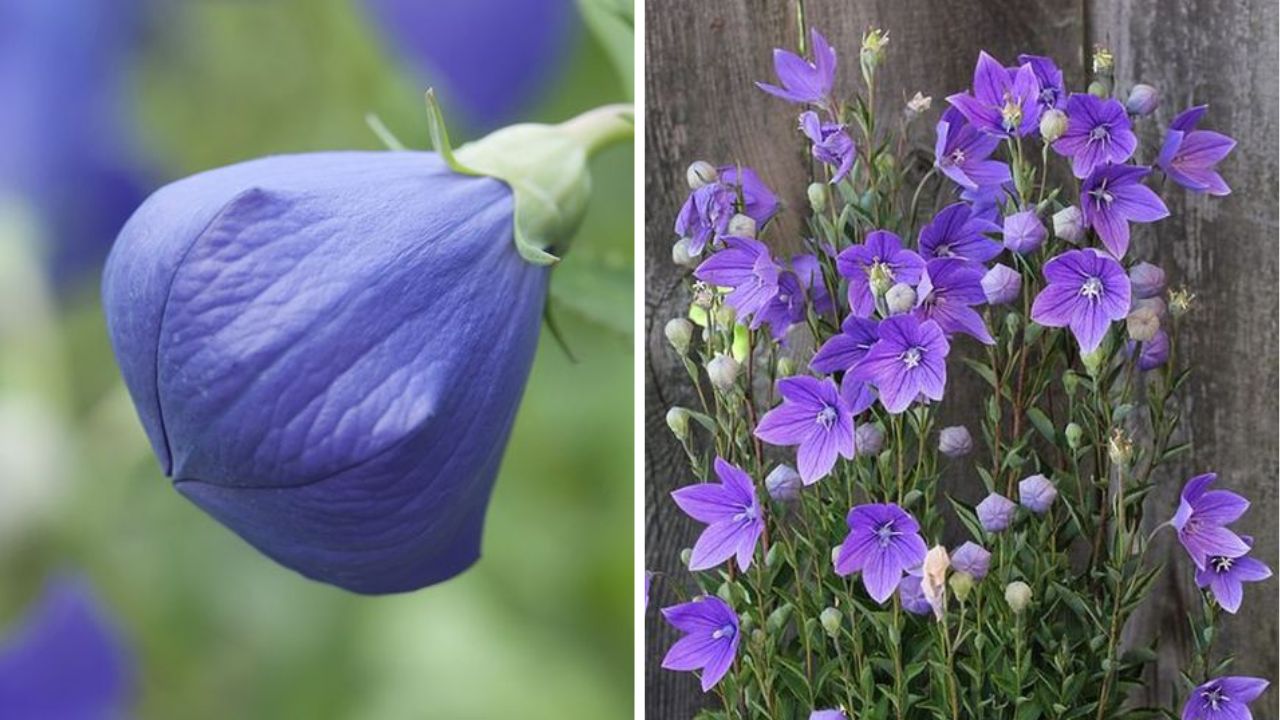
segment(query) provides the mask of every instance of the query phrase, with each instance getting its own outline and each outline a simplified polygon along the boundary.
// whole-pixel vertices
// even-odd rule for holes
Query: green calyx
[[[603,148],[630,138],[634,132],[634,112],[630,104],[602,106],[557,125],[519,124],[503,128],[454,150],[450,144],[440,108],[432,90],[426,93],[429,128],[433,146],[451,169],[458,173],[496,178],[508,184],[514,195],[514,238],[517,249],[525,260],[536,265],[552,265],[560,260],[553,252],[564,252],[582,220],[591,194],[591,180],[587,165],[589,158]]]

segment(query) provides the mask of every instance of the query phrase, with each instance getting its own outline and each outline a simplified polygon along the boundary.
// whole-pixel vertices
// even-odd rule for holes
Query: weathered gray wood
[[[1214,469],[1256,503],[1243,525],[1258,538],[1260,557],[1275,567],[1277,448],[1276,83],[1275,0],[1190,0],[1152,4],[1142,0],[1086,0],[1082,3],[958,0],[807,1],[806,22],[822,29],[841,55],[840,87],[849,92],[858,86],[857,53],[861,33],[872,25],[890,30],[891,46],[880,94],[881,111],[894,114],[916,89],[934,97],[936,107],[917,128],[918,140],[928,145],[943,96],[968,86],[977,52],[982,48],[1009,62],[1020,51],[1054,56],[1076,88],[1083,82],[1085,50],[1096,41],[1115,47],[1122,86],[1139,80],[1158,85],[1167,95],[1157,118],[1163,124],[1191,100],[1214,104],[1207,123],[1242,142],[1223,168],[1236,192],[1225,200],[1171,194],[1174,218],[1136,235],[1136,252],[1159,258],[1173,280],[1187,282],[1199,295],[1198,311],[1190,319],[1186,350],[1200,371],[1188,391],[1191,414],[1185,433],[1198,445],[1192,459],[1166,476],[1157,507],[1171,508],[1183,477],[1194,470]],[[774,0],[653,0],[646,8],[646,565],[681,582],[678,553],[695,539],[694,528],[666,498],[670,490],[689,481],[682,454],[665,426],[664,413],[671,404],[693,404],[683,370],[662,336],[663,323],[688,308],[678,271],[670,262],[673,220],[686,191],[683,169],[694,159],[754,166],[790,207],[802,207],[811,164],[795,131],[795,109],[754,89],[752,80],[772,80],[771,48],[795,46],[798,32],[793,3]],[[1275,581],[1250,590],[1242,616],[1230,620],[1221,647],[1241,655],[1238,670],[1276,678]],[[659,670],[660,659],[674,637],[654,610],[646,629],[646,713],[661,720],[691,717],[705,701],[691,676]],[[1138,637],[1158,631],[1172,653],[1184,634],[1179,608],[1190,606],[1189,578],[1184,570],[1165,576],[1162,601],[1130,629]],[[796,241],[800,223],[786,218],[769,241],[781,245]],[[656,608],[675,598],[659,579],[652,605]],[[1275,720],[1274,709],[1258,705],[1255,716]],[[974,398],[979,391],[972,385],[955,391]],[[1160,676],[1167,680],[1173,665],[1165,661]]]

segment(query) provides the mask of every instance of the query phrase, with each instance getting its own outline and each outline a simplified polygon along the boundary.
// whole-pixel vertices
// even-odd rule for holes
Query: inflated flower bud
[[[1021,288],[1021,274],[1006,265],[996,263],[984,275],[981,281],[981,285],[987,301],[990,305],[1001,305],[1013,302],[1020,296]]]
[[[1160,103],[1159,91],[1153,86],[1145,84],[1138,84],[1133,87],[1125,104],[1126,109],[1130,114],[1141,117],[1150,115],[1157,109]]]
[[[1028,209],[1004,217],[1003,232],[1003,242],[1006,247],[1015,252],[1023,255],[1031,253],[1040,248],[1047,236],[1046,230],[1038,218],[1034,209]]]
[[[874,456],[878,454],[883,446],[884,436],[883,430],[876,423],[862,423],[857,426],[855,432],[855,453],[860,456]]]
[[[822,628],[827,635],[834,640],[839,638],[840,632],[842,627],[843,615],[839,610],[833,607],[827,607],[821,612],[819,617]]]
[[[1068,397],[1074,396],[1079,386],[1080,378],[1077,374],[1070,370],[1065,370],[1062,375],[1062,383]]]
[[[932,99],[930,96],[924,96],[921,92],[917,91],[911,99],[907,102],[904,112],[906,117],[909,122],[917,118],[931,107]]]
[[[756,220],[748,215],[739,213],[732,216],[728,225],[727,234],[731,236],[740,237],[755,238],[757,234],[757,225]]]
[[[701,260],[699,256],[691,252],[692,242],[691,238],[681,238],[672,246],[672,260],[674,264],[678,266],[692,269],[697,267]]]
[[[681,357],[687,354],[693,335],[693,324],[685,318],[673,318],[666,323],[664,330],[666,338],[671,346]]]
[[[1036,514],[1042,514],[1048,511],[1058,495],[1055,485],[1043,475],[1037,474],[1023,479],[1019,484],[1019,503]]]
[[[939,438],[939,452],[950,458],[957,458],[969,454],[973,448],[973,441],[970,433],[965,426],[951,426],[941,430]]]
[[[952,591],[959,602],[965,603],[974,586],[974,578],[969,573],[958,571],[951,575],[948,583]]]
[[[1101,99],[1106,99],[1109,97],[1110,93],[1109,85],[1101,80],[1094,80],[1087,86],[1087,93]]]
[[[1083,429],[1079,424],[1072,422],[1067,425],[1064,431],[1065,436],[1069,447],[1074,450],[1078,449],[1082,446],[1084,433]]]
[[[1149,303],[1136,308],[1126,317],[1126,326],[1129,337],[1133,340],[1139,342],[1146,342],[1151,340],[1160,329],[1160,316],[1157,308]]]
[[[273,156],[206,171],[163,187],[142,204],[121,231],[104,270],[102,297],[112,348],[155,454],[177,491],[274,560],[308,577],[361,593],[403,592],[440,582],[466,570],[478,557],[488,500],[537,346],[551,265],[571,240],[591,194],[586,157],[603,141],[632,130],[623,113],[588,114],[558,126],[527,124],[507,127],[451,153],[437,106],[432,105],[431,134],[440,152],[329,152]]]
[[[911,285],[904,283],[897,283],[890,288],[885,295],[886,306],[890,315],[898,315],[911,311],[916,306],[916,291]]]
[[[689,166],[686,173],[686,177],[688,185],[693,191],[718,181],[718,173],[715,167],[706,161],[696,161]]]
[[[1135,298],[1144,299],[1159,296],[1164,292],[1166,285],[1166,276],[1163,269],[1149,262],[1140,262],[1132,267],[1129,272],[1132,292]]]
[[[1081,360],[1090,377],[1096,378],[1107,355],[1106,342],[1091,352],[1082,355]]]
[[[1080,244],[1085,237],[1085,228],[1084,219],[1079,207],[1073,205],[1064,208],[1053,215],[1054,236],[1074,245]]]
[[[1068,118],[1062,110],[1052,108],[1043,113],[1039,122],[1039,128],[1041,135],[1045,142],[1053,142],[1060,138],[1066,131]]]
[[[722,393],[729,393],[735,386],[740,364],[730,356],[723,354],[718,354],[706,365],[706,370],[713,386]]]
[[[679,557],[682,565],[687,568],[690,564],[692,553],[692,548],[685,548],[681,550]]]
[[[674,406],[667,411],[666,418],[666,422],[669,428],[676,437],[683,442],[688,436],[688,424],[690,415],[688,410],[678,406]]]
[[[826,211],[829,198],[829,191],[826,183],[810,183],[807,189],[807,197],[811,208],[815,214],[820,214]]]
[[[998,533],[1007,529],[1013,520],[1017,505],[1010,500],[996,493],[991,493],[975,507],[976,514],[982,526],[987,532]]]
[[[981,546],[971,541],[967,541],[950,554],[953,568],[970,576],[974,580],[981,580],[988,574],[990,565],[991,553]]]
[[[1005,591],[1005,599],[1012,611],[1016,614],[1022,613],[1030,604],[1032,600],[1032,589],[1025,582],[1019,581],[1013,581],[1006,586]]]
[[[766,624],[766,628],[770,634],[777,635],[785,629],[790,619],[794,609],[790,603],[784,603],[779,606],[767,617]]]
[[[774,468],[765,479],[766,488],[769,495],[773,500],[781,502],[789,502],[798,498],[803,484],[801,478],[795,469],[785,464],[781,464]]]

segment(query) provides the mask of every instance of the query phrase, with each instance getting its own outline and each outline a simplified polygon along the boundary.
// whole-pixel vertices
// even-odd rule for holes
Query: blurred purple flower
[[[1171,124],[1156,162],[1172,180],[1192,190],[1219,196],[1230,194],[1230,189],[1216,169],[1217,164],[1236,146],[1235,140],[1219,133],[1194,129],[1208,108],[1202,105],[1190,108],[1177,116]]]
[[[820,315],[826,315],[834,312],[834,305],[831,294],[828,292],[821,266],[817,257],[812,254],[800,254],[792,257],[792,269],[798,277],[809,298],[816,312]]]
[[[871,277],[873,273],[886,278],[888,286],[899,282],[914,285],[919,282],[925,266],[923,259],[914,252],[903,248],[901,240],[896,234],[883,230],[877,230],[868,234],[862,244],[851,245],[837,256],[837,269],[840,274],[849,280],[848,298],[853,312],[860,317],[868,317],[875,311],[875,298],[871,285]]]
[[[1125,318],[1129,312],[1130,302],[1129,280],[1120,264],[1113,259],[1094,250],[1070,250],[1045,263],[1043,271],[1048,283],[1034,300],[1031,312],[1032,320],[1046,327],[1069,327],[1079,344],[1082,354],[1090,353],[1100,345],[1112,322]]]
[[[983,267],[965,260],[953,258],[929,260],[917,290],[919,299],[915,314],[921,321],[932,320],[946,333],[964,333],[988,345],[995,343],[988,330],[982,317],[972,306],[986,303],[986,296],[982,287]]]
[[[1139,370],[1145,372],[1161,367],[1167,362],[1169,353],[1169,335],[1163,328],[1156,331],[1153,337],[1140,345],[1137,366]]]
[[[662,662],[662,667],[669,670],[686,671],[701,670],[701,687],[705,693],[716,685],[729,670],[735,659],[739,642],[739,622],[736,614],[720,597],[704,596],[693,601],[662,609],[666,621],[685,634],[669,649]]]
[[[1000,137],[1025,136],[1036,131],[1042,109],[1039,100],[1041,89],[1032,66],[1026,63],[1017,68],[1006,68],[985,51],[981,51],[974,73],[972,92],[951,95],[946,99],[956,108],[980,131]]]
[[[999,138],[978,131],[956,107],[950,107],[943,114],[936,128],[935,165],[944,175],[963,187],[973,189],[983,186],[998,186],[1012,180],[1011,171],[1007,163],[989,159],[999,144]]]
[[[1018,56],[1018,65],[1030,65],[1039,84],[1040,90],[1037,100],[1042,110],[1047,110],[1052,108],[1061,109],[1067,104],[1067,95],[1062,72],[1051,58],[1026,54],[1022,54]]]
[[[753,329],[759,327],[766,319],[763,312],[779,291],[779,276],[781,269],[764,244],[751,238],[726,236],[723,240],[726,246],[723,250],[714,253],[695,270],[694,274],[698,279],[713,285],[733,288],[724,301],[736,309],[740,320],[749,320]]]
[[[840,709],[831,709],[829,710],[815,710],[809,715],[809,720],[847,720],[847,716]]]
[[[850,373],[853,378],[874,384],[878,390],[881,402],[888,412],[896,414],[905,411],[920,395],[935,401],[942,399],[946,380],[946,357],[950,348],[942,329],[932,320],[921,321],[912,315],[894,316],[881,322],[879,329],[879,338],[866,355]]]
[[[852,411],[832,380],[801,376],[783,378],[778,383],[778,390],[784,399],[782,404],[772,409],[761,418],[754,432],[755,436],[772,445],[781,446],[799,446],[797,457],[797,468],[805,485],[810,485],[830,473],[838,455],[852,460],[854,453],[854,425]]]
[[[758,501],[752,479],[744,471],[717,457],[713,466],[720,483],[700,483],[680,488],[672,493],[673,500],[691,518],[707,525],[692,549],[689,569],[695,571],[712,568],[736,555],[739,568],[744,571],[749,568],[756,545],[764,529],[763,510]]]
[[[909,514],[896,504],[864,504],[851,509],[847,517],[847,524],[850,531],[840,547],[835,562],[835,570],[840,575],[845,576],[861,571],[864,586],[871,597],[882,604],[893,594],[904,574],[924,561],[927,550],[918,522]]]
[[[1197,687],[1192,691],[1183,708],[1180,720],[1252,720],[1252,715],[1247,705],[1261,695],[1269,685],[1268,681],[1260,678],[1237,676],[1229,676],[1211,680]]]
[[[1169,524],[1176,529],[1179,539],[1198,569],[1206,569],[1209,557],[1239,557],[1248,553],[1250,548],[1244,540],[1225,526],[1240,518],[1249,507],[1249,502],[1238,494],[1224,490],[1208,490],[1208,486],[1216,480],[1216,473],[1207,473],[1191,478],[1183,488],[1179,507]]]
[[[822,122],[815,111],[807,111],[801,115],[799,121],[801,130],[812,143],[812,154],[815,159],[836,169],[830,183],[834,184],[839,182],[850,172],[857,157],[855,145],[843,124],[828,122]]]
[[[1166,285],[1166,277],[1163,269],[1151,263],[1145,261],[1136,264],[1130,268],[1129,274],[1133,296],[1137,299],[1145,299],[1159,296],[1164,292]]]
[[[1168,210],[1161,198],[1140,182],[1152,171],[1149,167],[1118,165],[1104,165],[1093,171],[1082,184],[1080,192],[1082,210],[1086,224],[1097,232],[1109,252],[1116,258],[1123,258],[1128,248],[1130,236],[1129,222],[1154,222],[1168,216]]]
[[[415,71],[430,79],[460,112],[469,125],[484,130],[521,119],[566,68],[580,25],[576,3],[568,0],[364,0],[374,24],[392,41],[393,45]]]
[[[1137,138],[1133,132],[1130,119],[1123,105],[1115,99],[1101,99],[1092,95],[1076,93],[1070,96],[1066,110],[1068,118],[1067,128],[1064,134],[1051,145],[1054,151],[1063,156],[1071,158],[1073,173],[1077,178],[1086,178],[1095,170],[1108,164],[1119,164],[1131,157],[1137,146]]]
[[[50,580],[39,599],[19,626],[8,631],[8,637],[0,647],[0,715],[9,718],[104,718],[125,716],[134,696],[134,674],[133,662],[116,627],[93,591],[83,579],[63,576]]]
[[[793,103],[825,105],[830,102],[837,66],[837,53],[816,29],[810,29],[810,35],[814,61],[810,62],[787,50],[775,49],[773,55],[775,72],[782,87],[756,81],[756,86],[768,93]]]
[[[918,241],[921,256],[928,261],[937,258],[958,258],[978,263],[988,263],[1002,252],[1001,244],[987,237],[984,233],[997,233],[1001,230],[1000,226],[984,218],[975,216],[968,204],[962,202],[949,205],[941,210],[920,231]]]

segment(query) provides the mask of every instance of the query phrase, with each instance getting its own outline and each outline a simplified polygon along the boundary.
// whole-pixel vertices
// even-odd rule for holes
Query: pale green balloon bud
[[[1068,445],[1071,449],[1076,450],[1082,446],[1084,433],[1083,429],[1078,423],[1070,422],[1065,429],[1065,435]]]
[[[838,639],[842,626],[843,617],[841,612],[837,609],[833,607],[826,607],[820,614],[820,622],[825,633],[832,639]]]
[[[869,274],[869,285],[875,297],[883,297],[893,285],[893,278],[890,270],[882,263],[877,262],[872,265]]]
[[[692,242],[691,238],[681,238],[672,246],[672,262],[678,266],[693,269],[700,263],[700,257],[691,252]]]
[[[1005,589],[1005,599],[1012,611],[1016,614],[1022,613],[1030,604],[1032,600],[1032,589],[1025,582],[1019,581],[1015,581],[1008,584]]]
[[[1053,142],[1062,136],[1066,132],[1068,118],[1064,112],[1055,108],[1044,112],[1041,117],[1039,124],[1039,128],[1042,138],[1047,142]]]
[[[757,234],[757,224],[754,218],[744,214],[739,213],[732,216],[728,225],[727,234],[731,236],[742,237],[755,238]]]
[[[737,312],[735,308],[727,304],[722,304],[716,310],[714,314],[716,324],[721,328],[728,328],[733,326],[736,322]]]
[[[974,579],[969,573],[961,571],[956,571],[950,577],[948,582],[955,596],[959,602],[964,603],[972,590],[974,585]]]
[[[886,305],[890,315],[899,315],[910,311],[915,307],[917,298],[916,291],[911,285],[904,283],[897,283],[890,288],[885,295]]]
[[[1092,95],[1101,99],[1105,99],[1109,97],[1110,93],[1109,85],[1100,80],[1094,80],[1088,85],[1087,90],[1088,94]]]
[[[666,420],[668,426],[672,432],[679,440],[684,441],[688,436],[688,424],[690,415],[688,410],[678,406],[674,406],[667,411]]]
[[[671,346],[681,356],[686,356],[693,336],[693,324],[685,318],[673,318],[667,322],[664,328],[666,338]]]
[[[686,175],[687,183],[692,190],[696,190],[718,181],[718,173],[715,167],[705,161],[696,161],[688,167]]]
[[[730,356],[723,354],[718,354],[705,366],[708,376],[713,386],[722,393],[728,393],[735,387],[739,369],[739,363]]]
[[[691,560],[692,550],[691,548],[683,548],[680,553],[680,560],[683,566],[688,567]]]
[[[1080,379],[1077,374],[1069,370],[1063,372],[1062,379],[1063,387],[1069,397],[1074,396],[1079,385]]]
[[[829,192],[826,184],[814,182],[810,184],[807,189],[807,194],[809,203],[814,213],[819,214],[825,212],[828,204]]]

